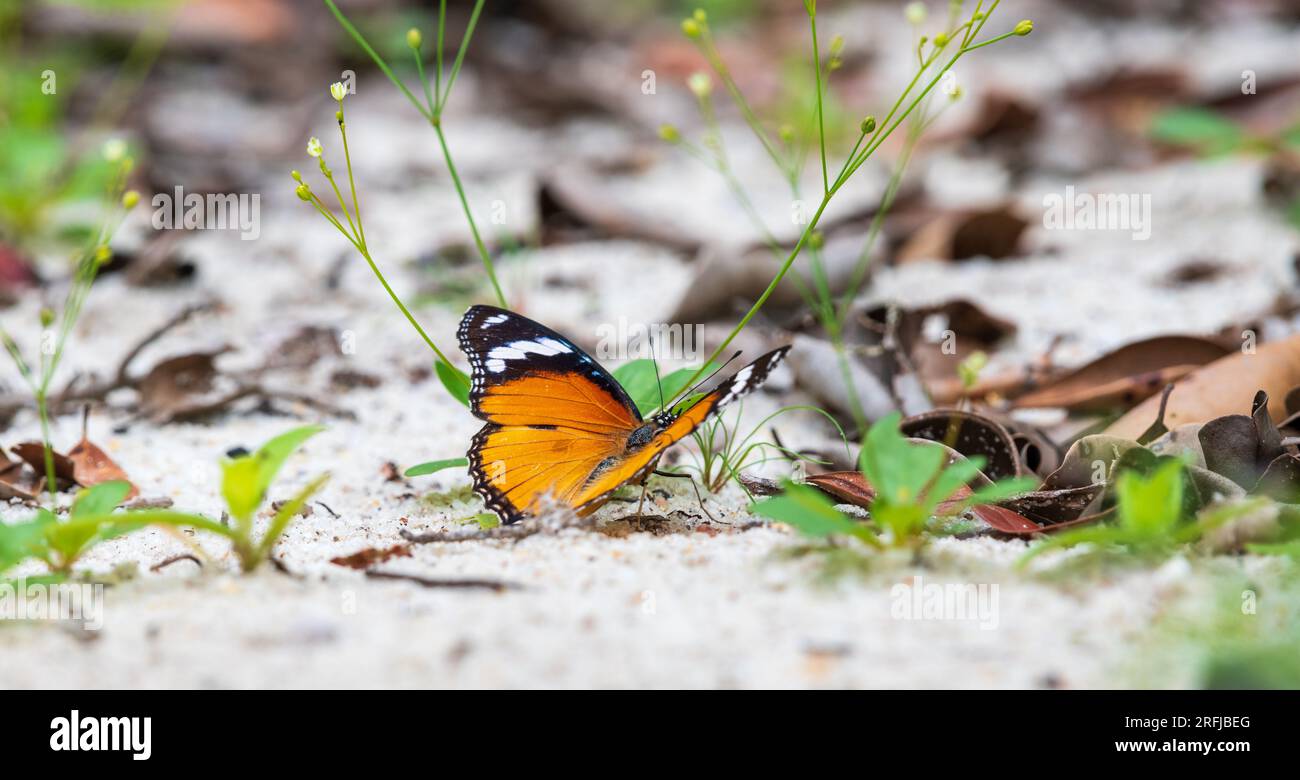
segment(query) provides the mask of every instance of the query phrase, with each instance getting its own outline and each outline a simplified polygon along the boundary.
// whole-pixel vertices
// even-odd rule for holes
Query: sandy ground
[[[1196,653],[1162,657],[1158,674],[1134,671],[1133,654],[1153,639],[1153,625],[1168,611],[1208,607],[1216,596],[1208,570],[1275,576],[1276,564],[1249,557],[1211,559],[1060,582],[1013,569],[1026,544],[982,538],[938,540],[920,561],[881,560],[868,576],[820,586],[810,561],[782,557],[797,540],[784,528],[754,525],[734,487],[707,501],[719,523],[702,523],[693,493],[675,483],[658,484],[655,511],[689,517],[661,534],[617,522],[635,508],[613,503],[598,514],[598,527],[507,541],[428,545],[380,566],[384,571],[436,578],[491,579],[512,586],[504,591],[428,588],[406,581],[378,581],[329,563],[329,558],[399,541],[399,532],[455,527],[479,510],[457,470],[411,480],[385,481],[383,466],[460,456],[478,424],[427,375],[431,356],[341,239],[293,196],[287,176],[275,171],[264,185],[262,237],[249,243],[222,232],[198,233],[183,244],[200,269],[196,284],[163,290],[129,289],[119,277],[103,278],[91,295],[63,371],[109,372],[128,347],[186,303],[217,297],[225,308],[180,327],[140,356],[139,367],[196,349],[232,345],[219,364],[230,371],[259,365],[304,323],[330,329],[350,346],[306,369],[271,373],[268,384],[316,394],[356,414],[355,420],[327,416],[298,404],[277,404],[278,413],[243,408],[207,423],[157,426],[100,410],[91,418],[90,437],[114,455],[147,496],[167,496],[181,509],[219,514],[217,459],[232,446],[250,447],[291,426],[321,420],[330,427],[290,460],[271,496],[283,499],[323,470],[333,475],[310,514],[292,526],[275,553],[291,575],[270,569],[240,577],[222,541],[198,537],[213,559],[203,571],[184,561],[153,574],[148,567],[187,549],[176,539],[153,529],[104,544],[84,561],[98,575],[132,563],[136,574],[110,587],[102,631],[50,624],[0,624],[0,687],[544,687],[1099,687],[1196,684]],[[980,187],[959,186],[970,163],[939,152],[915,172],[950,203],[988,206],[1012,196],[1032,210],[1066,183],[1154,193],[1153,238],[1138,245],[1125,235],[1030,232],[1031,256],[997,263],[919,264],[878,274],[872,296],[911,302],[970,296],[1021,325],[1009,359],[1032,358],[1059,333],[1071,334],[1057,357],[1080,362],[1124,341],[1161,332],[1212,332],[1269,308],[1280,287],[1293,284],[1296,238],[1260,200],[1258,163],[1161,164],[1126,177],[1035,181],[1011,194],[995,173]],[[516,305],[590,346],[599,322],[662,320],[692,280],[690,259],[653,245],[619,241],[522,251],[501,272]],[[465,231],[446,180],[410,175],[408,158],[432,159],[428,130],[413,144],[384,142],[420,126],[386,86],[372,82],[359,91],[352,121],[373,249],[398,289],[410,294],[437,277],[410,262]],[[498,119],[474,119],[471,106],[448,125],[479,214],[503,201],[520,233],[536,220],[529,192],[554,137]],[[743,223],[713,175],[666,151],[629,191],[633,199],[656,181],[674,182],[673,205],[686,232]],[[895,616],[892,588],[916,575],[929,584],[999,585],[994,626],[975,620],[906,620]],[[1195,255],[1233,264],[1235,273],[1185,290],[1162,288],[1158,279]],[[448,352],[463,302],[419,305],[420,319]],[[5,326],[35,348],[38,299],[1,312]],[[377,388],[333,389],[328,377],[342,367],[377,376]],[[36,420],[24,413],[4,435],[5,446],[36,436]],[[79,420],[58,419],[54,439],[63,448],[76,441]],[[1042,66],[1029,70],[1040,89],[1059,88],[1064,75]],[[1014,67],[1014,59],[962,74],[974,84]],[[743,410],[752,421],[776,407],[777,399],[760,395]],[[1236,45],[1227,37],[1198,43],[1230,62]],[[511,142],[513,166],[474,144]],[[796,440],[807,423],[784,417],[776,427]],[[864,170],[863,198],[878,190],[881,171]],[[363,107],[387,117],[380,127],[362,122]],[[780,217],[790,206],[780,198],[762,206]],[[616,132],[597,126],[580,129],[594,139]],[[141,227],[137,221],[121,234],[128,244]],[[337,290],[326,284],[343,258]],[[1139,52],[1140,41],[1110,43]],[[322,107],[321,133],[333,123]]]

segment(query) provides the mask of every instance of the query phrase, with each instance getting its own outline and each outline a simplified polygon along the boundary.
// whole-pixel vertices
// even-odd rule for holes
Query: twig
[[[507,581],[486,579],[462,579],[428,578],[416,575],[379,571],[371,569],[365,572],[367,578],[413,582],[427,588],[474,589],[485,589],[497,592],[503,592],[509,590],[524,590],[526,586],[516,583]]]
[[[196,555],[186,553],[176,555],[168,558],[150,567],[150,571],[157,572],[166,567],[178,562],[188,560],[192,562],[201,568],[203,567],[203,563]]]
[[[400,530],[401,537],[414,544],[473,541],[500,539],[520,539],[540,533],[555,533],[568,528],[587,528],[595,522],[592,516],[581,517],[571,513],[549,513],[539,517],[529,517],[514,525],[503,525],[488,529],[474,528],[466,528],[422,534],[415,534],[405,529]]]

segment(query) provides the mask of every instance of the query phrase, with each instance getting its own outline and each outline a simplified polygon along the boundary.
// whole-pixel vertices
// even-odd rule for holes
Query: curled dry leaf
[[[1013,405],[1023,408],[1057,407],[1081,411],[1130,406],[1155,394],[1163,387],[1230,353],[1222,343],[1208,339],[1188,336],[1162,336],[1128,344],[1016,398]]]
[[[902,264],[924,260],[962,260],[975,257],[1006,258],[1017,254],[1022,236],[1029,222],[1006,206],[989,210],[955,212],[940,215],[916,232],[895,254],[894,263]]]
[[[1261,345],[1255,349],[1234,352],[1192,372],[1175,384],[1166,406],[1165,423],[1171,430],[1181,425],[1208,421],[1240,412],[1261,389],[1271,399],[1267,405],[1268,414],[1274,421],[1288,418],[1285,400],[1289,392],[1300,384],[1300,333],[1282,340]],[[1153,396],[1132,409],[1109,427],[1106,432],[1116,436],[1137,439],[1156,418],[1160,399]]]
[[[231,350],[228,346],[213,351],[191,353],[166,359],[158,363],[138,382],[141,413],[156,422],[165,422],[184,417],[194,409],[212,404],[210,397],[219,374],[215,364],[216,358]]]
[[[12,447],[11,451],[30,466],[36,473],[42,477],[46,476],[45,451],[44,445],[40,442],[23,442]],[[76,482],[75,473],[75,464],[66,455],[53,451],[53,460],[55,476],[62,483],[72,484]]]
[[[72,462],[74,482],[82,486],[87,487],[107,481],[124,481],[130,484],[130,489],[126,496],[126,500],[135,499],[139,494],[139,490],[119,465],[99,447],[84,437],[67,454],[67,459]]]
[[[986,460],[983,470],[989,479],[997,480],[1018,476],[1027,473],[1020,461],[1018,448],[1009,431],[996,421],[975,413],[955,410],[935,410],[904,419],[899,426],[905,436],[943,443],[965,457],[981,456]]]

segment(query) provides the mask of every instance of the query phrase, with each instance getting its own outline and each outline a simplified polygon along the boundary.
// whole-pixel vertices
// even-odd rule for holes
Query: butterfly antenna
[[[702,380],[679,397],[688,397],[702,386],[708,382],[728,365],[742,354],[742,351],[737,351],[721,365]]]
[[[660,401],[660,410],[663,411],[665,402],[660,374],[655,355],[656,352],[654,339],[652,335],[651,340],[651,349],[652,353],[651,358],[654,368],[656,376],[656,380]]]

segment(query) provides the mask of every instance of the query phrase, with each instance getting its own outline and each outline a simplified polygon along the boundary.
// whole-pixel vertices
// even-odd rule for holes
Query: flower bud
[[[44,307],[40,310],[39,317],[42,328],[48,328],[53,325],[55,318],[55,313],[50,307]]]
[[[809,237],[809,246],[815,250],[819,250],[823,248],[825,243],[825,239],[824,234],[820,231],[814,231]]]
[[[948,43],[949,39],[948,35],[945,33],[939,33],[934,38],[934,44],[936,48],[943,48]]]
[[[693,19],[688,19],[682,20],[681,27],[682,31],[685,36],[692,39],[696,39],[700,37],[701,33],[701,26]]]
[[[302,183],[302,177],[300,172],[296,169],[291,171],[291,176],[296,182]]]
[[[308,185],[304,184],[300,184],[295,190],[296,195],[303,201],[310,201],[312,196]]]
[[[1033,30],[1033,20],[1025,19],[1018,22],[1013,31],[1016,36],[1028,36]]]
[[[680,133],[674,125],[668,124],[662,124],[659,129],[659,137],[664,141],[671,144],[675,144],[681,141]]]
[[[707,15],[704,9],[700,8],[696,8],[692,15],[693,20],[699,25],[703,25],[707,23]]]
[[[106,245],[101,244],[96,249],[94,255],[94,259],[97,265],[103,265],[109,262],[112,258],[112,250]]]
[[[129,210],[135,207],[140,202],[140,195],[138,191],[134,190],[127,190],[122,197],[122,204],[125,210]]]
[[[701,99],[706,98],[710,95],[712,88],[712,83],[710,78],[707,73],[697,71],[688,78],[688,86],[691,91],[696,97]]]
[[[109,162],[117,162],[121,160],[125,157],[127,150],[127,146],[124,140],[117,138],[110,138],[103,146],[102,153],[105,160]]]
[[[877,121],[874,116],[867,116],[862,121],[860,125],[861,132],[865,135],[875,131],[877,125]]]
[[[923,2],[911,2],[905,8],[905,17],[910,24],[917,25],[923,24],[926,20],[928,16],[928,11]]]
[[[406,32],[406,40],[408,47],[414,50],[418,50],[422,43],[422,36],[419,30],[413,27]]]

